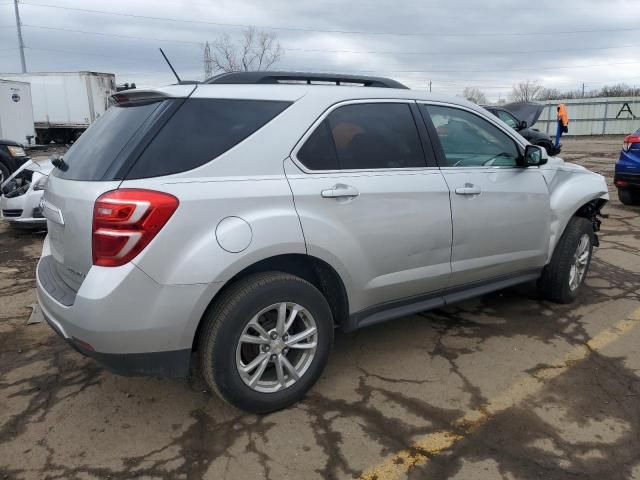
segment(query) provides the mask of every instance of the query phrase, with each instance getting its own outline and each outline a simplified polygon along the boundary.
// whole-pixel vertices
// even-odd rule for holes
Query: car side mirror
[[[528,125],[526,121],[521,121],[519,125],[519,130],[527,129]]]
[[[523,167],[540,166],[546,164],[548,160],[548,156],[546,151],[543,147],[535,145],[527,145],[525,149],[524,158],[524,163]]]

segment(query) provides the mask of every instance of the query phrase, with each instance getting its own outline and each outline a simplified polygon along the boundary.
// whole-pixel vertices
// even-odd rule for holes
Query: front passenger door
[[[437,140],[435,145],[441,169],[449,187],[453,222],[452,273],[450,286],[457,286],[515,275],[531,273],[542,268],[545,264],[549,242],[550,204],[547,185],[538,167],[525,168],[518,165],[523,149],[507,132],[474,111],[455,106],[422,104],[421,108],[433,138]]]

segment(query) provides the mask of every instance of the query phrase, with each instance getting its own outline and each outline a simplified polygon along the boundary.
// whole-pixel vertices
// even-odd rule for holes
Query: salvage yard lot
[[[44,235],[16,232],[0,223],[0,479],[38,478],[209,478],[213,479],[284,478],[355,478],[558,479],[573,478],[640,479],[640,208],[622,207],[611,185],[613,166],[622,142],[622,137],[565,139],[563,157],[606,175],[612,196],[585,289],[576,305],[559,305],[538,301],[531,284],[501,291],[474,300],[347,334],[338,333],[328,368],[305,401],[287,410],[261,417],[240,412],[207,393],[196,375],[186,381],[116,377],[70,349],[46,324],[25,325],[35,301],[34,272]]]

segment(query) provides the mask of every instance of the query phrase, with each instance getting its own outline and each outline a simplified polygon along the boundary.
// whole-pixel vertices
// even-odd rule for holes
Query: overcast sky
[[[241,35],[242,25],[253,25],[276,34],[285,52],[277,68],[384,75],[402,81],[412,88],[425,89],[430,80],[434,91],[459,95],[465,86],[479,87],[492,100],[507,97],[513,84],[524,79],[539,80],[544,86],[562,89],[578,89],[584,81],[587,90],[618,82],[640,85],[640,0],[538,0],[534,2],[506,0],[402,0],[299,0],[295,1],[275,0],[20,0],[20,9],[28,70],[33,71],[65,71],[90,70],[116,73],[117,83],[135,82],[140,86],[154,86],[173,82],[173,78],[156,49],[162,46],[183,78],[203,79],[202,43],[226,33],[233,38]],[[12,0],[0,0],[0,72],[17,72],[20,68]]]

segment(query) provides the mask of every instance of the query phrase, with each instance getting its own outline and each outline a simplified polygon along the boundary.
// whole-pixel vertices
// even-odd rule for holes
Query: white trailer
[[[116,92],[115,74],[83,71],[81,72],[65,72],[10,74],[0,74],[0,77],[29,82],[31,86],[33,105],[33,112],[38,143],[46,144],[53,140],[57,143],[68,143],[74,141],[96,119],[105,112],[109,105],[109,96]]]
[[[0,79],[0,139],[11,140],[23,144],[28,144],[33,143],[35,135],[31,91],[29,83],[18,81]]]

